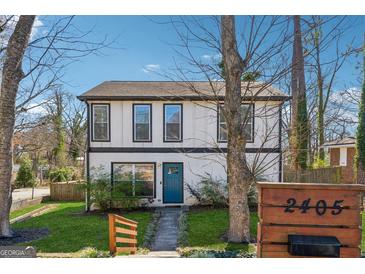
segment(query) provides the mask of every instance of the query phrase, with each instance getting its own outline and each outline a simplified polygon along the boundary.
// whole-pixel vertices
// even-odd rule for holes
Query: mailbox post
[[[360,257],[361,253],[360,247],[361,243],[361,223],[362,199],[365,186],[356,184],[318,184],[296,183],[265,183],[258,183],[259,197],[259,219],[257,235],[257,257],[270,258],[280,257],[284,258],[295,257]]]

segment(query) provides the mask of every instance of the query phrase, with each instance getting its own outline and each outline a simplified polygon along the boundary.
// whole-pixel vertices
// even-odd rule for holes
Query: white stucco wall
[[[214,179],[225,180],[226,176],[225,165],[225,159],[223,154],[215,153],[204,154],[198,153],[184,154],[186,153],[89,153],[90,166],[94,168],[90,170],[91,176],[95,175],[95,171],[103,169],[105,173],[110,174],[112,162],[152,162],[156,164],[156,197],[153,201],[152,206],[163,206],[162,191],[162,162],[183,162],[184,166],[184,204],[193,204],[196,202],[187,189],[186,184],[197,186],[201,180],[201,176],[205,176],[206,173],[210,174]],[[260,162],[260,168],[262,168],[262,174],[259,175],[260,180],[271,181],[277,181],[279,174],[279,153],[269,153],[255,154],[249,153],[247,156],[249,162]]]

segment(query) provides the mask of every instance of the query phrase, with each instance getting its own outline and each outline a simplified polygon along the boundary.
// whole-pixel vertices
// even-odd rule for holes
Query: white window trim
[[[164,138],[164,142],[181,142],[182,140],[182,105],[180,104],[164,104]],[[179,112],[179,139],[170,139],[170,141],[167,137],[167,126],[166,111],[166,107],[168,107],[169,106],[175,106],[179,107],[180,111]]]
[[[107,142],[110,141],[110,135],[109,137],[110,131],[110,116],[109,118],[110,109],[109,111],[110,105],[108,104],[92,104],[92,141],[99,142],[99,141],[103,142]],[[97,124],[95,117],[96,111],[95,112],[95,107],[104,107],[106,108],[107,118],[106,125],[107,123],[107,138],[105,139],[99,139],[95,138],[95,124]],[[97,123],[100,124],[105,124],[103,123]]]
[[[133,142],[151,142],[152,140],[151,136],[152,134],[152,125],[151,121],[152,111],[152,105],[150,104],[134,104],[133,107],[133,124]],[[149,110],[148,123],[149,127],[148,134],[148,139],[137,139],[137,132],[136,127],[137,123],[136,114],[137,116],[136,108],[139,106],[147,106]]]

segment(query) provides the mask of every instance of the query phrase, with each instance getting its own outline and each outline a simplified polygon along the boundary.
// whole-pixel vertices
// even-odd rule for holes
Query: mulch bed
[[[28,242],[41,239],[49,235],[49,230],[46,228],[29,228],[27,229],[19,229],[13,230],[14,234],[14,237],[8,238],[10,237],[0,237],[0,246],[5,246]]]

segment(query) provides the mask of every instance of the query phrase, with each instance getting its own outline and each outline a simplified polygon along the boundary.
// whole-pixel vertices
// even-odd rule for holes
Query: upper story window
[[[242,104],[241,107],[241,111],[242,119],[245,123],[244,127],[243,128],[246,138],[246,142],[253,142],[254,138],[253,139],[254,131],[254,109],[253,104]],[[221,110],[219,109],[223,107],[223,104],[220,104],[218,110],[218,141],[221,142],[227,142],[228,138],[227,124],[225,118]]]
[[[151,104],[134,104],[133,107],[133,141],[136,142],[151,142],[152,140],[152,116],[151,111],[152,107]]]
[[[182,104],[164,104],[164,142],[178,142],[182,141]]]
[[[92,141],[110,142],[110,105],[108,104],[92,104]]]

